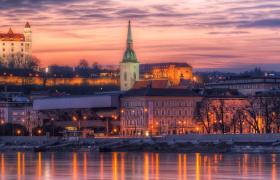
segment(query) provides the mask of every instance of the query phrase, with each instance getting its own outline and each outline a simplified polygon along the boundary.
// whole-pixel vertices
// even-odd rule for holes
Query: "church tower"
[[[139,80],[139,63],[137,59],[136,54],[133,49],[133,43],[132,36],[131,25],[130,20],[128,24],[127,42],[127,46],[125,52],[123,56],[122,62],[120,64],[120,87],[121,91],[126,91],[132,88],[135,82]]]
[[[25,55],[27,55],[31,56],[32,54],[32,32],[30,24],[27,22],[25,25],[24,31],[23,35],[24,33],[25,43]]]

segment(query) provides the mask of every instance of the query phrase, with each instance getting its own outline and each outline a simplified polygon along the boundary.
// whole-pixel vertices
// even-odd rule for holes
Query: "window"
[[[15,43],[11,43],[12,47],[14,44]]]
[[[127,81],[127,72],[125,72],[124,75],[124,80]]]
[[[6,43],[3,43],[3,47],[5,44]]]
[[[3,48],[3,53],[5,50],[5,48]]]
[[[136,80],[136,72],[134,72],[134,80]]]

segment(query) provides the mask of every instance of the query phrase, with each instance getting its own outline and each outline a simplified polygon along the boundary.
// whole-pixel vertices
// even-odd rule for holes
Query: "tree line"
[[[227,97],[213,98],[205,97],[197,106],[195,113],[195,118],[197,122],[201,125],[204,132],[208,134],[213,133],[219,133],[223,134],[228,133],[240,134],[245,133],[280,133],[280,93],[275,93],[273,94],[265,94],[257,95],[249,97],[237,97],[233,98]]]

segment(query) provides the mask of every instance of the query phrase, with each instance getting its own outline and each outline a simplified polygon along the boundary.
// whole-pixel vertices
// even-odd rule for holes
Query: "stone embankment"
[[[0,151],[99,151],[103,152],[118,151],[131,151],[140,152],[144,151],[159,152],[186,152],[193,153],[191,152],[214,153],[280,153],[280,134],[268,134],[264,135],[254,134],[234,135],[230,134],[220,135],[208,135],[188,134],[190,135],[178,136],[150,137],[142,138],[137,137],[133,138],[116,137],[106,138],[71,138],[65,139],[57,137],[0,137]]]

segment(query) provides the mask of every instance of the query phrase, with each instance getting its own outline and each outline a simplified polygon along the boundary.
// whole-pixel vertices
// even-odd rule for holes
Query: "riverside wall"
[[[14,150],[21,151],[21,150],[52,151],[60,150],[67,151],[78,151],[83,150],[109,152],[113,151],[138,152],[148,151],[155,152],[184,152],[191,153],[195,152],[210,153],[280,153],[280,134],[244,134],[240,135],[226,134],[222,135],[218,134],[207,135],[191,134],[180,136],[148,137],[117,137],[95,138],[64,139],[60,137],[44,137],[46,136],[20,137],[0,137],[0,151]]]

